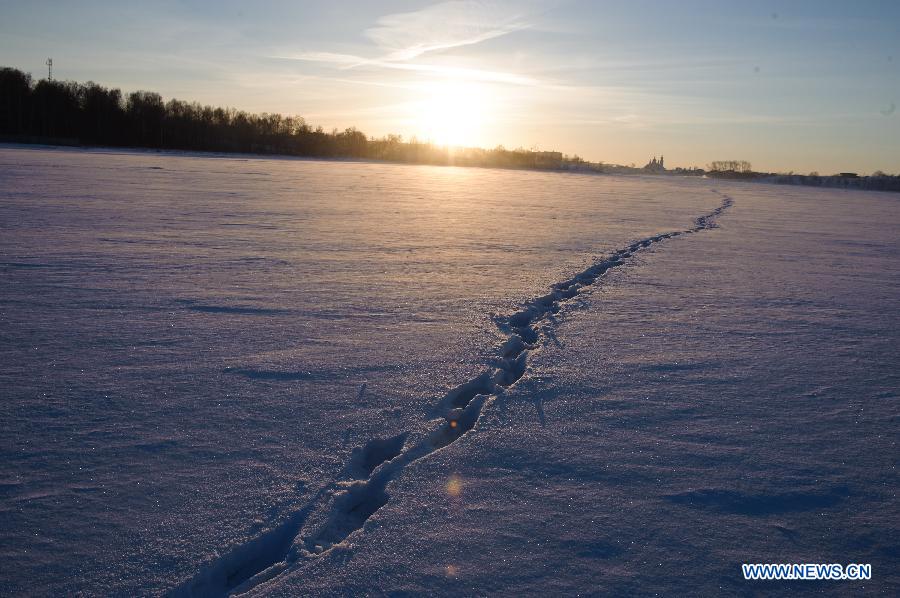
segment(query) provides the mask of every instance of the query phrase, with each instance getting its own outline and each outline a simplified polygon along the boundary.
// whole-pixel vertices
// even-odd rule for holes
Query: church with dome
[[[664,156],[661,155],[658,160],[655,156],[644,166],[644,170],[654,172],[663,172],[666,170],[664,164]]]

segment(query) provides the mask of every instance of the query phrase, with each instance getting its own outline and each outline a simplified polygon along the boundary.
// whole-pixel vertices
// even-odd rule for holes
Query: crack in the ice
[[[554,284],[550,293],[526,303],[521,310],[495,322],[506,339],[499,348],[495,364],[486,371],[449,391],[434,408],[436,427],[420,441],[407,446],[408,432],[386,439],[374,439],[355,451],[345,472],[356,479],[333,483],[324,488],[302,509],[295,512],[281,525],[254,539],[233,548],[226,554],[203,566],[197,574],[171,591],[170,596],[208,597],[243,593],[282,574],[298,561],[316,558],[339,547],[389,501],[388,484],[395,479],[410,465],[453,443],[475,427],[484,407],[525,375],[530,354],[546,339],[555,314],[568,302],[610,270],[624,264],[638,252],[664,240],[718,227],[715,220],[734,203],[729,196],[712,190],[723,199],[719,207],[695,220],[695,226],[689,229],[660,234],[634,242],[567,280]]]

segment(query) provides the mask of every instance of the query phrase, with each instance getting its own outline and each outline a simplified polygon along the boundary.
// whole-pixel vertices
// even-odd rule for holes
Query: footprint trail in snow
[[[713,190],[723,201],[717,209],[696,219],[692,228],[657,235],[633,242],[567,280],[553,284],[549,293],[526,303],[520,311],[496,321],[506,339],[499,348],[495,364],[479,375],[450,390],[436,405],[433,429],[420,440],[408,444],[409,433],[383,439],[373,439],[354,453],[345,471],[350,479],[333,482],[318,492],[306,506],[292,513],[280,525],[245,543],[235,546],[218,558],[201,566],[196,574],[168,593],[174,597],[209,597],[243,593],[273,580],[301,561],[318,558],[339,547],[355,532],[362,529],[368,519],[391,500],[387,486],[410,465],[455,442],[475,427],[484,408],[527,373],[529,355],[551,337],[552,315],[609,271],[625,264],[638,253],[662,241],[715,228],[717,218],[733,204],[732,198]]]

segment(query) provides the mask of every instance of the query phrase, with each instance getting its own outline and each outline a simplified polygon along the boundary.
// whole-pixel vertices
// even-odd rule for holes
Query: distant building
[[[843,172],[838,174],[840,175],[838,176],[845,178],[858,178],[858,173],[852,172]]]
[[[563,155],[561,152],[549,151],[540,151],[533,154],[534,158],[535,167],[540,168],[544,168],[557,169],[561,167],[563,159]]]
[[[663,172],[666,170],[664,164],[664,156],[661,155],[658,161],[655,156],[644,166],[644,170],[652,172]]]

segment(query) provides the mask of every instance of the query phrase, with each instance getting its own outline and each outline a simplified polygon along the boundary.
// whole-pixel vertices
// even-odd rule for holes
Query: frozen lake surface
[[[498,170],[0,146],[0,586],[5,594],[343,595],[369,593],[696,595],[766,591],[900,592],[900,511],[897,500],[897,423],[900,373],[900,199],[897,195],[661,177],[607,177]],[[739,569],[743,562],[872,563],[870,582],[744,582]]]

